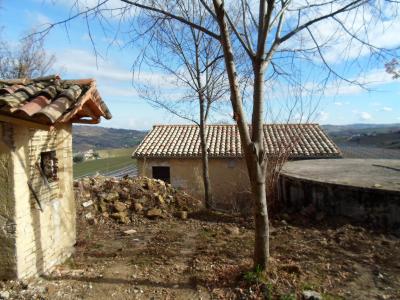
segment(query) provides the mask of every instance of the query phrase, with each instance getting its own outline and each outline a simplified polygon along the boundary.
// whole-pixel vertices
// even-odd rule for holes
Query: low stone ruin
[[[200,201],[162,181],[145,177],[125,177],[121,179],[112,178],[101,176],[82,178],[74,182],[75,192],[78,205],[80,205],[79,212],[85,214],[85,217],[89,223],[94,224],[99,221],[104,222],[113,220],[119,223],[128,224],[139,216],[144,216],[151,219],[158,218],[166,218],[173,217],[186,218],[188,212],[192,212],[201,209],[202,205]]]

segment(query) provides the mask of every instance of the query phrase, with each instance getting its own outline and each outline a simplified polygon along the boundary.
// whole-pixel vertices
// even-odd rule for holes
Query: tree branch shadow
[[[95,277],[83,276],[79,276],[67,275],[57,276],[43,275],[40,277],[48,281],[62,281],[69,280],[88,283],[111,284],[121,285],[120,284],[139,286],[144,286],[152,288],[157,288],[180,289],[178,290],[189,289],[196,290],[197,282],[196,278],[192,277],[189,278],[188,282],[158,282],[148,279],[136,279],[114,278]]]

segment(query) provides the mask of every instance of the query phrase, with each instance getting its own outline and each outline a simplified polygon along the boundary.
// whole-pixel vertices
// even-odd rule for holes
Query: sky
[[[100,93],[113,115],[112,121],[102,120],[101,125],[107,127],[147,130],[156,124],[188,123],[152,105],[139,97],[133,85],[132,65],[136,56],[140,50],[140,45],[126,45],[127,37],[122,33],[116,36],[112,30],[104,32],[95,21],[91,22],[91,36],[89,36],[86,22],[81,18],[71,22],[66,26],[59,26],[52,29],[46,37],[45,47],[48,52],[55,55],[56,61],[52,71],[65,79],[95,78]],[[383,65],[374,67],[364,74],[365,81],[369,81],[368,90],[346,84],[328,86],[323,96],[318,99],[318,106],[312,121],[324,124],[379,123],[400,123],[400,80],[394,80],[385,71]],[[16,45],[21,38],[34,28],[44,28],[45,24],[53,23],[67,18],[70,11],[72,0],[0,0],[0,16],[1,38],[6,39],[11,45]],[[399,28],[395,26],[388,26],[384,31],[375,34],[382,44],[400,45]],[[174,88],[162,75],[144,70],[138,79],[144,82],[155,82],[171,92]],[[219,113],[214,113],[212,122],[231,122],[229,104]],[[340,60],[339,49],[332,48],[328,56],[331,61]],[[118,24],[117,20],[108,20],[114,27]],[[97,57],[91,40],[96,44]]]

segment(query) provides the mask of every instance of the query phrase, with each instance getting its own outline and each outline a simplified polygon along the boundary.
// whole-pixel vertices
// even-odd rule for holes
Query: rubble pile
[[[99,218],[107,220],[112,219],[120,223],[128,224],[135,218],[142,215],[151,218],[166,218],[175,216],[182,218],[186,218],[188,212],[199,210],[201,207],[201,202],[184,192],[178,190],[163,181],[144,177],[125,177],[120,179],[101,176],[83,178],[74,182],[76,193],[76,197],[82,209],[81,211],[85,216],[89,223],[96,223]]]

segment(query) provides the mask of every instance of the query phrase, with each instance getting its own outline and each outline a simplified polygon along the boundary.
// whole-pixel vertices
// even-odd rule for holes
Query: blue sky
[[[153,124],[185,122],[169,114],[152,106],[138,97],[136,92],[132,85],[132,74],[131,67],[135,56],[140,49],[134,46],[126,46],[126,35],[120,35],[115,37],[112,31],[104,33],[95,22],[91,23],[93,38],[101,57],[96,60],[85,22],[81,18],[68,24],[68,30],[63,27],[58,27],[51,31],[46,38],[46,49],[57,57],[54,73],[59,73],[64,78],[95,78],[101,94],[113,114],[113,119],[109,121],[102,120],[101,126],[137,129],[149,129]],[[394,81],[384,71],[384,66],[377,65],[364,75],[371,84],[372,91],[366,91],[357,87],[344,84],[337,87],[330,86],[324,96],[320,99],[317,111],[312,120],[325,124],[374,123],[400,123],[400,80]],[[39,27],[44,24],[58,21],[67,17],[72,0],[2,0],[0,14],[0,24],[3,28],[1,36],[12,44],[16,44],[23,35],[33,28]],[[144,72],[139,80],[157,82],[162,84],[164,80],[160,74]],[[228,105],[222,113],[217,114],[212,118],[214,122],[230,120],[229,113],[230,109]],[[398,32],[386,33],[392,44],[400,45],[400,36]],[[172,90],[171,86],[166,83],[165,88]],[[337,59],[332,51],[332,60]],[[109,22],[115,23],[115,19]]]

